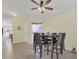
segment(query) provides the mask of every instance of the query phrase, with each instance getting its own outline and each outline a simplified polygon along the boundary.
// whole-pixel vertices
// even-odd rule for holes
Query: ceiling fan
[[[53,0],[48,0],[44,2],[43,0],[40,1],[40,3],[38,3],[34,0],[30,0],[38,6],[39,7],[31,8],[31,10],[39,9],[41,12],[42,13],[44,13],[45,9],[49,10],[53,10],[53,8],[49,7],[45,7]]]

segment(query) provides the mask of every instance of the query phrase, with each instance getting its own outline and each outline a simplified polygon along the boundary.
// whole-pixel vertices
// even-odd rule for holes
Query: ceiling
[[[29,0],[2,0],[2,17],[3,15],[2,19],[5,20],[9,20],[13,18],[12,12],[13,13],[17,14],[16,15],[16,17],[23,19],[39,19],[37,18],[42,19],[48,19],[46,18],[50,17],[64,13],[72,10],[76,9],[76,3],[77,5],[76,0],[52,0],[52,1],[49,5],[49,6],[54,8],[54,10],[50,11],[45,11],[44,15],[43,13],[42,15],[39,10],[33,10],[32,12],[31,8],[36,7],[38,6],[36,5],[32,2]],[[40,0],[35,0],[39,3]],[[46,0],[44,0],[44,1],[45,1]]]

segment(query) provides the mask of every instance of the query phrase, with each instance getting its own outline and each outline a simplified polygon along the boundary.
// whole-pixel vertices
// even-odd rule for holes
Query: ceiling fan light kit
[[[44,2],[43,0],[40,1],[40,4],[35,1],[36,0],[30,0],[38,6],[40,7],[31,8],[31,10],[36,10],[37,9],[42,13],[44,13],[45,10],[53,10],[53,8],[49,7],[45,7],[53,0],[48,0]]]

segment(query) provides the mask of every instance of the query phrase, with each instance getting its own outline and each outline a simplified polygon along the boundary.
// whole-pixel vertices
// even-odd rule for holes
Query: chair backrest
[[[52,33],[52,42],[54,45],[57,41],[57,33]]]
[[[52,33],[52,36],[55,37],[57,36],[57,33]]]
[[[66,33],[58,33],[58,37],[57,44],[62,48],[64,48],[64,44]]]
[[[41,37],[43,41],[45,38],[45,33],[41,33]]]
[[[37,44],[41,44],[41,37],[40,33],[34,33],[34,40],[36,43]]]

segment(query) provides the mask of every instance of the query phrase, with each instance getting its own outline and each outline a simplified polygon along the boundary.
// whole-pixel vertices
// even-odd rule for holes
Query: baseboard
[[[73,52],[72,49],[64,49],[67,51],[72,53],[73,54],[77,54],[77,51]]]
[[[23,41],[13,41],[13,44],[25,42]]]
[[[70,51],[72,51],[72,49],[66,48],[65,49],[65,50]]]

